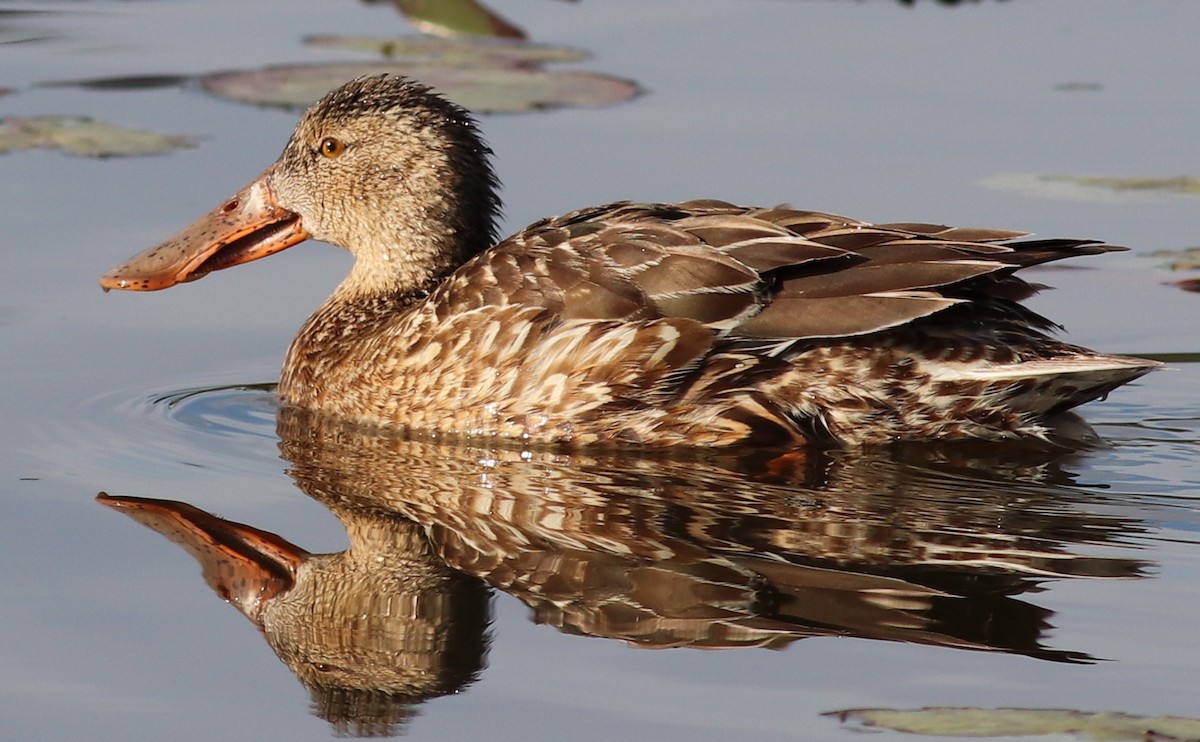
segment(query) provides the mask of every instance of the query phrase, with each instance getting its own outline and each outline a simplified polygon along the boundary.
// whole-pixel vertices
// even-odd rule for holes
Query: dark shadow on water
[[[1061,486],[1071,477],[1055,454],[1007,449],[919,448],[893,453],[841,453],[825,456],[695,453],[647,457],[624,452],[560,453],[477,443],[452,444],[385,435],[284,408],[276,420],[281,449],[297,486],[340,518],[351,546],[338,554],[312,554],[274,534],[217,517],[181,502],[101,495],[100,499],[178,543],[199,561],[209,585],[256,624],[274,651],[312,693],[315,711],[344,735],[397,735],[424,700],[460,690],[476,680],[486,664],[491,588],[502,590],[528,604],[534,621],[570,634],[615,639],[637,647],[780,648],[808,637],[845,636],[1019,655],[1056,662],[1094,662],[1089,654],[1044,643],[1053,612],[1018,597],[1041,590],[1054,577],[1129,578],[1143,575],[1146,563],[1116,556],[1097,556],[1098,547],[1120,544],[1147,530],[1141,521],[1090,512],[1086,492]]]

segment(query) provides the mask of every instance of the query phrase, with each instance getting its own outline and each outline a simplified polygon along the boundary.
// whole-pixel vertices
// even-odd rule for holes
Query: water
[[[509,3],[497,7],[535,40],[589,49],[594,58],[577,66],[639,81],[647,93],[605,110],[572,109],[482,120],[505,184],[506,226],[613,198],[786,202],[878,221],[923,220],[1097,237],[1134,249],[1035,278],[1056,287],[1032,306],[1064,323],[1075,342],[1116,352],[1181,354],[1172,367],[1087,408],[1084,414],[1111,445],[1060,460],[912,450],[893,460],[851,457],[799,467],[753,459],[681,462],[404,449],[402,442],[375,442],[393,468],[363,465],[336,479],[346,457],[327,434],[278,420],[267,386],[303,316],[329,292],[349,260],[340,251],[313,244],[158,295],[102,295],[95,278],[109,267],[203,214],[275,158],[295,115],[208,98],[194,86],[101,90],[45,84],[106,76],[181,75],[343,57],[299,41],[311,33],[379,34],[409,32],[390,6],[307,2],[0,3],[0,115],[79,114],[148,130],[199,136],[199,147],[159,157],[89,160],[40,150],[0,157],[0,213],[4,224],[0,372],[0,721],[8,739],[325,739],[354,725],[337,726],[312,713],[313,696],[249,621],[212,592],[181,548],[93,501],[97,492],[174,500],[277,535],[312,553],[342,553],[348,530],[327,506],[331,492],[395,491],[394,508],[421,523],[433,546],[401,533],[375,549],[434,551],[464,574],[461,632],[488,652],[462,670],[457,691],[413,705],[414,717],[396,729],[412,739],[847,739],[853,733],[823,712],[855,707],[1049,707],[1197,716],[1199,666],[1191,617],[1200,603],[1196,296],[1164,284],[1176,278],[1148,253],[1195,245],[1194,199],[1154,194],[1094,201],[1045,197],[987,185],[1003,175],[1194,176],[1200,6],[1184,1],[1027,0],[909,7],[885,1]],[[697,590],[735,616],[725,616],[721,636],[750,621],[730,574],[807,598],[771,604],[779,649],[633,649],[625,640]],[[617,609],[630,602],[620,583],[569,594],[565,575],[622,575],[635,566],[645,584],[676,589],[637,595],[648,614]],[[658,572],[620,552],[651,542],[690,554]],[[1003,591],[987,565],[964,565],[964,552],[1025,561]],[[533,541],[521,566],[480,560],[509,553],[473,530]],[[921,629],[922,589],[943,589],[934,614],[942,622]],[[888,600],[853,588],[855,580],[899,580]],[[428,495],[452,491],[488,512],[464,521],[466,506]],[[653,635],[679,644],[697,620]]]

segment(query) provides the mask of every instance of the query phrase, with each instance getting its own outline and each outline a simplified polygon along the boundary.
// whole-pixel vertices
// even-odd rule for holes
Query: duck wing
[[[1021,267],[1069,257],[1123,249],[1086,240],[1013,241],[1026,233],[914,223],[874,225],[830,214],[786,208],[752,209],[717,201],[693,201],[677,204],[635,204],[621,201],[538,222],[467,265],[471,273],[485,272],[487,281],[475,276],[459,285],[477,294],[475,301],[543,305],[564,320],[581,319],[634,321],[661,318],[691,319],[728,338],[791,340],[854,337],[896,328],[961,305],[1016,320],[1030,328],[1047,329],[1053,324],[1015,303],[1039,288],[1011,275]]]

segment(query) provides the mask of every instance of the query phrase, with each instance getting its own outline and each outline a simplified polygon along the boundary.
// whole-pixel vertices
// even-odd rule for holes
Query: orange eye
[[[324,157],[331,159],[337,158],[345,151],[345,144],[339,139],[332,137],[326,137],[320,143],[319,150]]]

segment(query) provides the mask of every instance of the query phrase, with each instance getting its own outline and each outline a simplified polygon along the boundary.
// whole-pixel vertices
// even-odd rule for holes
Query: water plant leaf
[[[1192,247],[1181,250],[1159,250],[1149,253],[1149,257],[1160,258],[1166,258],[1168,261],[1167,265],[1170,270],[1191,270],[1200,269],[1200,247]]]
[[[186,136],[164,135],[122,127],[80,116],[34,116],[30,117],[9,117],[0,119],[0,154],[24,149],[41,148],[59,149],[70,154],[92,157],[109,157],[157,154],[195,146],[195,141]]]
[[[183,86],[191,80],[192,76],[172,74],[149,74],[143,75],[120,76],[42,83],[38,87],[78,87],[95,90],[117,90],[124,91],[161,89]]]
[[[1147,257],[1166,259],[1166,267],[1173,271],[1186,271],[1200,269],[1200,247],[1191,247],[1181,250],[1159,250],[1149,253]],[[1200,279],[1194,278],[1175,280],[1166,284],[1190,292],[1200,293]]]
[[[1158,178],[1146,177],[1076,176],[1015,174],[995,176],[983,181],[983,185],[993,188],[1017,191],[1029,196],[1080,201],[1111,201],[1165,194],[1188,196],[1200,195],[1200,178],[1185,176]]]
[[[313,46],[333,48],[376,54],[388,59],[409,62],[439,62],[443,64],[463,66],[522,66],[555,62],[579,61],[588,57],[588,53],[575,49],[548,45],[472,39],[452,39],[408,36],[392,38],[331,35],[313,35],[305,39],[306,43]]]
[[[433,64],[340,63],[336,64],[271,67],[262,70],[226,72],[201,77],[201,86],[210,93],[231,100],[267,106],[303,109],[346,80],[362,75],[388,73],[410,76],[430,85],[469,110],[481,113],[510,113],[558,107],[605,106],[627,100],[641,92],[636,83],[598,73],[520,68],[460,67]]]
[[[524,38],[525,34],[521,29],[481,4],[473,0],[394,0],[401,13],[422,33],[443,36],[454,36],[463,35],[508,38]]]
[[[1075,183],[1087,187],[1103,188],[1118,191],[1163,191],[1191,195],[1200,195],[1200,178],[1183,176],[1163,178],[1083,176],[1044,176],[1045,180]]]
[[[1017,737],[1067,734],[1080,739],[1100,742],[1114,742],[1122,740],[1172,740],[1180,742],[1200,742],[1200,719],[1183,717],[1152,717],[1136,716],[1115,712],[1086,712],[1077,710],[1000,708],[996,709],[931,707],[914,710],[876,709],[855,709],[829,712],[823,715],[836,717],[845,722],[855,722],[866,727],[883,728],[901,732],[934,736],[976,737]]]

